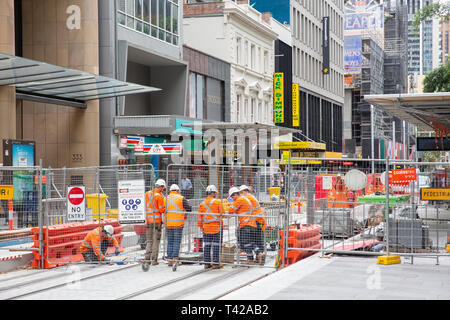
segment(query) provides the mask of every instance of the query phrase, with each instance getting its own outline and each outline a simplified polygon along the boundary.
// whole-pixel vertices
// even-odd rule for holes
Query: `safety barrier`
[[[122,240],[124,236],[121,232],[123,228],[116,219],[107,219],[100,222],[76,222],[72,223],[48,226],[43,228],[43,251],[42,255],[34,250],[34,259],[30,267],[52,268],[69,263],[78,262],[83,261],[83,257],[80,251],[81,244],[88,232],[100,226],[111,225],[114,227],[114,236],[119,244],[119,250],[123,252],[122,244]],[[32,239],[34,243],[33,248],[39,248],[39,238],[40,228],[32,228],[33,235]],[[111,246],[106,253],[111,254],[115,251]]]
[[[289,226],[287,241],[287,255],[284,260],[284,265],[288,266],[316,253],[316,251],[304,250],[294,250],[297,249],[319,249],[323,246],[320,242],[322,236],[320,233],[322,226],[318,225],[313,225],[309,226],[305,225],[295,224]],[[280,259],[282,260],[283,254],[283,250],[286,246],[286,240],[284,234],[284,230],[280,230],[280,242],[279,240],[280,249],[278,253]]]

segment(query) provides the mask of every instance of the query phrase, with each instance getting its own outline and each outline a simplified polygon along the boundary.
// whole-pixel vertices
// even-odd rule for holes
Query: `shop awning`
[[[364,96],[364,100],[373,105],[382,109],[395,116],[416,126],[420,129],[426,131],[433,131],[434,124],[438,121],[444,126],[450,129],[450,93],[423,93],[419,94],[410,94],[370,95]]]
[[[47,63],[1,53],[0,54],[0,86],[16,86],[17,99],[31,100],[40,102],[57,104],[82,108],[86,108],[86,102],[93,100],[109,98],[148,92],[158,91],[161,89],[126,82],[77,70],[54,65]]]
[[[268,130],[266,131],[275,130],[279,130],[279,134],[282,135],[297,133],[301,133],[301,131],[295,129],[278,126],[259,123],[258,122],[248,123],[219,122],[204,123],[197,124],[182,124],[182,126],[192,128],[195,126],[201,127],[203,130],[214,129],[223,130],[232,129],[236,130],[241,129],[245,131],[249,129],[260,130]]]

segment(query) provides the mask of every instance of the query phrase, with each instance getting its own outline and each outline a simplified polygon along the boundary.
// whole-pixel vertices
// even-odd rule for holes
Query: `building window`
[[[222,81],[193,72],[190,72],[189,77],[189,97],[188,116],[197,119],[205,119],[219,121],[224,121],[225,114],[224,109],[225,111],[225,90],[224,81]]]
[[[251,69],[254,70],[255,70],[256,66],[256,50],[255,45],[251,45]]]
[[[242,40],[239,36],[236,41],[236,63],[239,64],[241,63],[242,49]]]
[[[178,45],[179,40],[179,36],[178,32],[179,28],[178,21],[178,0],[118,0],[118,11],[117,13],[118,23],[124,26],[174,45]]]
[[[264,51],[264,73],[268,74],[269,64],[269,56],[268,51]]]
[[[236,122],[240,122],[240,118],[241,102],[241,95],[238,94],[236,97]]]

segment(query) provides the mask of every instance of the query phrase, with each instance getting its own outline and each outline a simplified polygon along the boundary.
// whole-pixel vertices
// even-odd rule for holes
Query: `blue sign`
[[[344,66],[345,72],[356,72],[360,71],[362,62],[362,53],[361,36],[358,35],[354,36],[344,36]]]
[[[12,160],[13,158],[12,165],[16,167],[34,166],[34,146],[32,145],[18,144],[13,144],[12,147]]]

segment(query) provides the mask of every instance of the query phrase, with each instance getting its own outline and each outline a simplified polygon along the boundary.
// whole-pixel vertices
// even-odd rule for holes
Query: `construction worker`
[[[224,210],[221,199],[216,199],[218,192],[216,186],[211,185],[206,188],[206,199],[200,204],[198,209],[199,213],[197,224],[203,231],[204,257],[205,269],[213,268],[214,269],[220,269],[223,267],[220,263],[220,254],[222,242],[222,214]],[[213,255],[213,261],[211,265],[211,248]]]
[[[82,243],[80,250],[86,262],[96,262],[100,261],[109,262],[109,259],[104,256],[109,246],[114,246],[116,255],[120,254],[119,245],[117,241],[113,235],[114,233],[114,228],[110,225],[105,225],[105,226],[96,228],[88,233]]]
[[[145,197],[146,217],[147,228],[146,229],[146,237],[147,243],[146,247],[145,260],[150,261],[151,259],[153,265],[159,264],[158,261],[159,250],[162,230],[162,216],[165,211],[165,206],[163,193],[166,188],[165,180],[160,179],[155,182],[155,189],[147,192]]]
[[[254,237],[257,226],[256,223],[256,217],[253,216],[253,210],[251,201],[245,196],[240,194],[240,189],[232,188],[229,192],[231,197],[234,202],[228,206],[228,213],[234,213],[238,215],[239,223],[239,228],[238,239],[241,249],[245,251],[247,255],[247,264],[254,264],[253,252],[255,245],[255,241]]]
[[[256,218],[256,222],[257,228],[255,231],[254,240],[255,238],[255,253],[257,260],[259,264],[263,264],[264,260],[264,232],[267,226],[263,208],[261,207],[259,202],[256,198],[253,193],[253,187],[243,185],[240,189],[240,194],[244,195],[244,196],[248,197],[252,204],[253,210],[253,214]]]
[[[179,252],[183,230],[187,216],[184,211],[191,212],[192,208],[188,200],[180,194],[180,189],[178,185],[174,184],[170,188],[170,192],[166,200],[166,220],[167,242],[167,251],[168,265],[171,266],[176,262],[180,265],[179,258]]]

